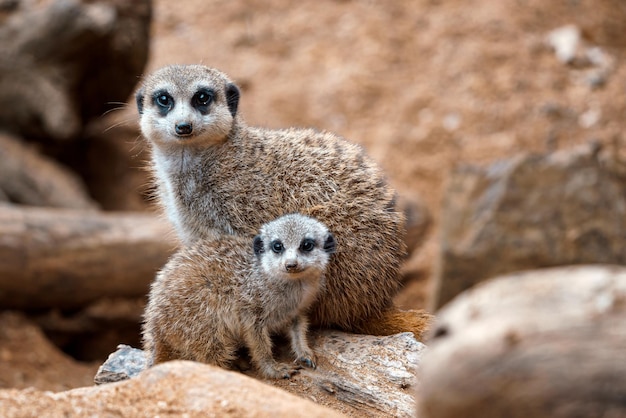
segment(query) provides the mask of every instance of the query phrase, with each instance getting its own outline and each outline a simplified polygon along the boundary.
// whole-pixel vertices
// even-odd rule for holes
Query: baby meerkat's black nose
[[[294,272],[298,271],[299,267],[297,262],[295,261],[289,261],[285,263],[285,268],[287,272]]]
[[[190,135],[193,131],[193,127],[191,123],[185,122],[180,123],[176,124],[175,129],[176,134],[182,136]]]

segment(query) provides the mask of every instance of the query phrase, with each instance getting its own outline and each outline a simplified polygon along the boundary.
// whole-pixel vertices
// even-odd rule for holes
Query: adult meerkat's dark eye
[[[202,89],[195,93],[192,99],[192,105],[197,108],[207,107],[214,99],[215,95],[213,91],[206,89]]]
[[[271,243],[271,248],[274,253],[279,254],[284,250],[284,247],[281,241],[276,240]]]
[[[312,239],[305,238],[307,239],[303,239],[300,245],[300,250],[304,252],[311,252],[315,247],[315,241]]]
[[[166,93],[157,93],[155,96],[155,103],[161,108],[166,110],[170,110],[173,106],[174,102],[173,98],[168,94]]]

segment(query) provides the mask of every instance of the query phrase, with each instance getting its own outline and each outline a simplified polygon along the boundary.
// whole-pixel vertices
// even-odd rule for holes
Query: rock
[[[553,48],[558,59],[562,62],[568,64],[575,60],[581,37],[581,31],[576,25],[567,25],[562,27],[555,29],[548,34],[547,39],[548,44]]]
[[[29,318],[36,323],[53,343],[77,360],[89,362],[95,361],[100,363],[122,342],[129,345],[139,345],[141,341],[141,325],[147,297],[143,295],[130,298],[119,297],[117,298],[103,297],[88,305],[79,309],[62,309],[56,308],[40,309],[29,314]]]
[[[414,412],[414,402],[411,389],[416,383],[416,373],[425,346],[416,340],[411,333],[404,333],[383,337],[348,334],[341,331],[313,331],[311,338],[312,344],[318,358],[318,366],[316,370],[304,369],[290,380],[264,380],[268,383],[303,397],[311,397],[318,402],[332,406],[354,416],[378,416],[411,417]],[[144,356],[142,351],[125,346],[121,346],[101,367],[94,380],[99,383],[133,377],[144,363]],[[291,361],[289,350],[282,346],[279,355],[281,361]],[[248,375],[258,377],[253,370],[247,370]]]
[[[0,196],[0,200],[32,206],[42,206],[62,208],[85,209],[95,209],[97,206],[89,196],[84,185],[78,176],[60,164],[42,155],[31,146],[25,145],[21,138],[14,137],[0,132]]]
[[[93,387],[86,387],[58,393],[44,392],[36,390],[0,390],[0,408],[4,418],[44,416],[52,418],[72,416],[143,417],[151,416],[214,417],[339,417],[343,415],[330,409],[269,386],[255,379],[233,372],[202,364],[183,361],[176,361],[159,365],[143,372],[135,378],[121,382]]]
[[[546,37],[546,42],[555,52],[557,59],[563,63],[568,65],[574,70],[570,76],[580,84],[586,85],[593,89],[604,87],[615,66],[615,58],[600,47],[596,45],[589,45],[583,38],[583,31],[578,27],[574,25],[568,25],[552,30]],[[593,124],[580,123],[585,128],[591,128]]]
[[[30,1],[22,0],[8,10],[8,16],[4,17],[0,26],[0,106],[4,109],[0,116],[0,129],[28,138],[61,140],[76,139],[88,121],[119,105],[112,104],[126,101],[143,70],[148,57],[151,0],[127,2],[111,0],[87,1],[74,0]]]
[[[624,398],[626,391],[626,364],[623,360],[626,339],[626,267],[595,265],[553,268],[508,275],[483,283],[459,296],[440,311],[428,351],[420,364],[420,385],[418,393],[418,417],[425,418],[556,417],[626,417]]]
[[[83,178],[89,190],[89,194],[96,200],[104,211],[139,211],[154,210],[154,186],[149,172],[144,168],[148,166],[150,155],[146,142],[141,140],[136,109],[129,106],[121,110],[117,110],[91,122],[86,127],[83,136],[84,145],[80,150],[64,160]]]
[[[407,257],[409,257],[423,244],[424,240],[432,225],[432,217],[426,205],[418,197],[409,197],[405,195],[398,195],[398,207],[400,211],[404,213],[405,219],[405,225],[406,229],[405,242],[407,246]]]
[[[0,108],[0,132],[12,135],[0,137],[0,200],[19,204],[71,208],[91,208],[99,206],[107,210],[144,210],[147,206],[138,190],[146,184],[146,173],[139,175],[142,162],[132,158],[127,150],[139,136],[138,129],[127,133],[128,143],[117,131],[114,141],[99,133],[111,127],[112,121],[107,119],[108,126],[93,126],[94,121],[103,117],[107,112],[124,107],[146,65],[148,55],[152,0],[122,1],[114,0],[7,0],[0,3]]]
[[[451,300],[454,296],[487,278],[514,271],[570,264],[601,263],[626,264],[624,241],[626,234],[626,189],[624,181],[613,169],[603,162],[598,147],[587,145],[582,147],[545,155],[524,154],[492,165],[486,168],[464,167],[456,169],[451,175],[446,191],[441,219],[441,247],[435,279],[435,291],[434,304],[439,307]]]
[[[146,369],[146,363],[147,359],[143,350],[137,349],[123,344],[119,344],[115,352],[111,354],[105,362],[98,370],[94,380],[95,384],[100,384],[116,382],[129,379],[136,376],[142,371]]]

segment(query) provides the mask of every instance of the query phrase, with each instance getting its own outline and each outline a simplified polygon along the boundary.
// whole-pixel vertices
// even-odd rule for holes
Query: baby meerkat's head
[[[288,214],[262,226],[259,234],[254,239],[253,243],[254,251],[257,257],[257,261],[265,273],[278,278],[293,279],[304,279],[308,277],[319,277],[324,271],[330,258],[331,254],[335,252],[336,244],[334,236],[330,233],[325,225],[315,219],[299,214]]]
[[[146,77],[136,95],[136,100],[140,117],[140,127],[144,136],[157,145],[193,144],[210,145],[223,142],[231,130],[237,111],[240,90],[225,75],[217,70],[200,65],[173,65],[164,67]]]

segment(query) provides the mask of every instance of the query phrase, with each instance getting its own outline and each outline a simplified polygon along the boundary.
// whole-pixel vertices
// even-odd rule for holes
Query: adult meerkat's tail
[[[426,338],[427,333],[434,319],[434,316],[422,310],[401,310],[395,307],[391,307],[378,316],[368,318],[355,326],[352,331],[358,333],[381,336],[391,335],[403,332],[412,332],[417,340],[422,341]]]

